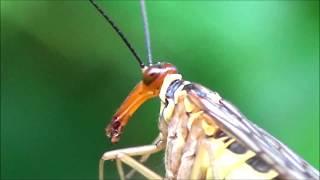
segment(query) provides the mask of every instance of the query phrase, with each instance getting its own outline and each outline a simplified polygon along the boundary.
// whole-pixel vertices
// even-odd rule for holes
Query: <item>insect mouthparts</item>
[[[120,136],[122,131],[122,127],[123,127],[119,121],[118,122],[118,117],[116,116],[112,118],[112,120],[111,125],[110,123],[106,129],[106,133],[107,137],[111,138],[111,142],[113,143],[117,143],[120,139]]]

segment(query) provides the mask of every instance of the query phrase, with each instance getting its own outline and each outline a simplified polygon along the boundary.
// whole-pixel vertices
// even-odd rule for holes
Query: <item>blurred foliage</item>
[[[140,79],[140,71],[137,64],[128,50],[110,27],[91,5],[85,1],[29,1],[1,1],[1,179],[17,178],[44,179],[97,178],[98,161],[103,152],[112,149],[149,144],[158,133],[157,124],[159,101],[155,99],[142,106],[127,127],[120,143],[114,146],[104,137],[104,128],[121,102]],[[236,104],[247,117],[285,143],[317,168],[319,168],[319,1],[187,1],[153,1],[147,3],[154,59],[168,61],[176,65],[185,79],[203,84],[211,89],[219,92],[222,96]],[[145,55],[145,50],[142,23],[138,1],[99,1],[125,33],[139,53]],[[162,153],[148,163],[150,167],[159,171],[163,171]],[[108,162],[106,169],[107,176],[116,178],[115,164]]]

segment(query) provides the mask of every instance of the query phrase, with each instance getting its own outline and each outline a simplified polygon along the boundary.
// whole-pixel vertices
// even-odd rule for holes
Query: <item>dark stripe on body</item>
[[[272,167],[264,161],[264,160],[257,156],[255,156],[251,158],[246,161],[247,163],[248,164],[253,168],[258,171],[264,173],[269,171]]]
[[[243,154],[247,152],[247,148],[246,148],[242,145],[239,143],[235,141],[236,142],[231,143],[227,148],[231,151],[237,154]]]
[[[183,81],[181,80],[176,80],[172,82],[169,86],[166,93],[166,98],[172,99],[174,98],[174,94],[179,87],[183,84]]]

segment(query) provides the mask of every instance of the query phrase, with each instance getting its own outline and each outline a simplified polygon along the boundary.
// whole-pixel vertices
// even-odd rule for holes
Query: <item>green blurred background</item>
[[[121,102],[140,79],[141,75],[137,64],[124,44],[88,1],[24,1],[1,1],[1,179],[96,179],[98,170],[98,161],[103,152],[112,149],[148,144],[158,135],[157,122],[159,110],[159,99],[152,100],[141,107],[126,128],[120,143],[113,145],[105,138],[104,128]],[[154,59],[168,61],[176,65],[185,79],[200,83],[218,92],[225,98],[236,104],[247,117],[285,143],[314,166],[319,169],[319,1],[237,1],[168,2],[155,1],[147,3]],[[126,34],[138,52],[145,58],[145,51],[142,22],[138,1],[99,1]],[[151,168],[163,174],[163,165],[162,154],[159,154],[148,163]],[[107,176],[116,178],[115,164],[108,161],[106,169]]]

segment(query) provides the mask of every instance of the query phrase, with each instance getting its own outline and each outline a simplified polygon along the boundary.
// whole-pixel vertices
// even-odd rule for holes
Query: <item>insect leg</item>
[[[125,154],[120,153],[118,157],[121,161],[125,163],[136,170],[144,176],[149,179],[163,179],[163,178],[148,168],[131,157]]]
[[[120,180],[125,180],[125,174],[122,166],[122,162],[118,159],[116,161],[117,168],[120,178]]]
[[[139,172],[146,177],[152,179],[161,179],[161,177],[149,169],[144,166],[140,163],[131,157],[129,156],[139,156],[147,154],[152,154],[158,152],[163,149],[163,147],[155,145],[145,145],[147,146],[142,146],[115,150],[104,153],[100,160],[99,167],[99,180],[103,180],[104,176],[104,161],[109,160],[115,159],[120,161],[128,165]],[[119,172],[121,178],[123,172],[123,177],[124,175],[121,165],[117,165]]]
[[[160,133],[157,137],[153,142],[152,144],[157,146],[159,148],[163,149],[165,146],[165,141],[162,134]],[[139,160],[140,163],[142,163],[146,162],[151,155],[152,154],[154,153],[148,153],[150,154],[146,154],[142,155],[140,159]],[[129,172],[128,174],[127,172],[126,178],[129,179],[134,175],[136,171],[135,169],[131,169]]]

